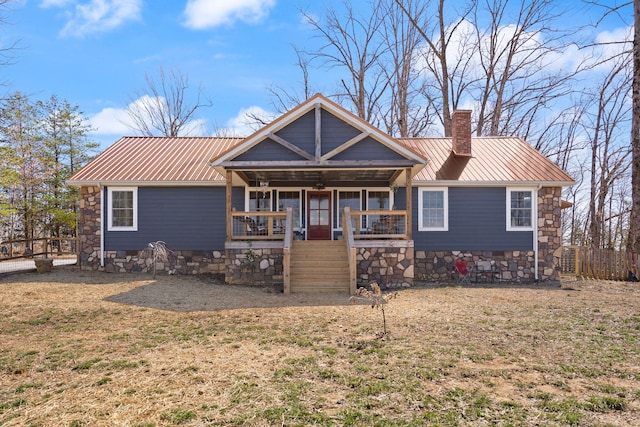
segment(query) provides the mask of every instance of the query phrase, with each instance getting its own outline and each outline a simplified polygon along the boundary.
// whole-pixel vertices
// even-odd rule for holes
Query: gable
[[[266,138],[265,140],[235,158],[236,161],[274,161],[291,160],[289,161],[306,160],[302,156],[288,149],[274,141],[270,138]]]
[[[381,144],[377,141],[370,137],[368,137],[332,157],[333,160],[402,160],[405,158],[398,153]]]
[[[258,166],[254,163],[259,161],[261,167],[269,168],[269,166],[281,168],[289,166],[294,168],[319,167],[351,167],[358,166],[360,162],[370,167],[406,168],[425,164],[426,160],[418,154],[397,141],[326,98],[318,94],[282,116],[244,140],[239,146],[212,161],[212,165],[224,168],[239,169]],[[390,161],[391,163],[380,163],[380,161]]]

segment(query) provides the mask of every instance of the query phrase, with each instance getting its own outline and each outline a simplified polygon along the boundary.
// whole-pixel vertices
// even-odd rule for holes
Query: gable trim
[[[327,160],[333,157],[366,138],[372,134],[369,132],[363,132],[339,146],[324,155],[320,157],[320,160]]]
[[[313,109],[315,110],[315,154],[314,159],[320,160],[327,155],[321,157],[321,110],[324,109],[362,132],[367,133],[378,142],[409,160],[416,164],[423,165],[428,161],[418,154],[342,107],[320,94],[317,94],[291,110],[245,139],[242,143],[218,157],[211,160],[210,164],[215,167],[220,166],[224,167],[233,159],[261,142],[279,130],[285,127]],[[285,145],[287,149],[291,148]]]
[[[272,132],[268,134],[267,138],[272,140],[293,152],[308,160],[315,160],[314,156],[291,143],[285,139]]]

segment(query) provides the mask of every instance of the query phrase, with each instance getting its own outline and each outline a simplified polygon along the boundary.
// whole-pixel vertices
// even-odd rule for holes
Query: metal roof
[[[414,183],[432,183],[437,182],[450,184],[454,182],[464,184],[553,183],[553,185],[571,185],[574,181],[572,177],[522,139],[517,137],[473,137],[471,144],[471,156],[457,156],[452,153],[452,143],[451,138],[402,138],[398,141],[417,151],[429,159],[427,165],[414,176]]]
[[[123,137],[77,172],[67,182],[72,185],[78,185],[114,183],[192,183],[224,183],[224,177],[208,164],[210,159],[220,155],[242,141],[242,138],[200,137]]]
[[[119,184],[134,185],[222,185],[226,179],[208,163],[240,145],[245,139],[239,138],[205,137],[123,137],[77,172],[67,182],[71,185],[115,185]],[[523,140],[516,137],[478,137],[472,139],[472,156],[454,156],[451,149],[451,138],[401,138],[396,141],[427,159],[429,163],[413,177],[415,184],[468,185],[498,185],[521,184],[572,185],[573,178]],[[287,168],[281,168],[284,174]]]

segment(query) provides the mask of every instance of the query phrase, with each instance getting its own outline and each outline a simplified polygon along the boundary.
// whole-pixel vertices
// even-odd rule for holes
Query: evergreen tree
[[[77,105],[72,106],[66,99],[62,100],[53,94],[47,101],[39,101],[37,105],[41,117],[39,121],[40,127],[40,135],[43,141],[45,160],[50,172],[45,182],[47,191],[44,199],[45,221],[45,234],[52,237],[75,236],[75,227],[77,216],[77,202],[79,195],[77,188],[66,186],[65,181],[82,165],[89,159],[92,151],[97,148],[97,143],[90,141],[87,135],[90,129]]]

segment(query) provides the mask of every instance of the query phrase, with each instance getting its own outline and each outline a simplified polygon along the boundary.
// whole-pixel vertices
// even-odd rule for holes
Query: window
[[[511,189],[507,188],[507,230],[533,230],[533,219],[535,204],[534,195],[534,191],[529,189]]]
[[[390,210],[390,191],[369,191],[367,194],[367,210]],[[368,223],[369,228],[375,223],[380,221],[380,215],[367,215]]]
[[[271,211],[271,192],[267,192],[263,194],[262,192],[255,192],[251,191],[249,194],[249,211],[254,212],[266,212]]]
[[[137,231],[137,188],[127,187],[122,188],[118,187],[108,188],[108,199],[109,203],[108,216],[108,231]]]
[[[299,191],[278,191],[278,211],[282,212],[286,212],[287,208],[290,207],[292,208],[293,218],[293,224],[295,228],[301,227],[300,216],[301,200],[301,196]]]
[[[361,191],[338,191],[338,209],[337,216],[338,228],[342,228],[343,211],[345,207],[349,207],[351,211],[360,210],[361,206]]]
[[[420,231],[448,231],[448,188],[422,188],[419,192],[419,216],[418,218],[419,222],[418,227]]]

